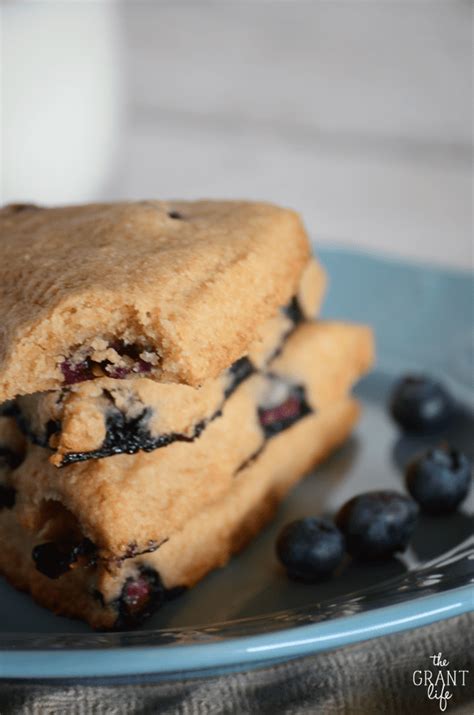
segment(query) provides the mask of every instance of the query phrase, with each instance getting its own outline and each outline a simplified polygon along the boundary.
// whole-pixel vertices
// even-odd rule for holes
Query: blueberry
[[[55,542],[48,542],[35,546],[32,552],[32,558],[38,571],[52,579],[58,578],[69,570],[71,563],[70,551],[61,549]]]
[[[418,512],[418,508],[415,502],[406,496],[393,491],[386,490],[369,492],[356,496],[343,505],[337,514],[335,521],[345,536],[348,551],[352,556],[363,559],[369,559],[388,558],[396,552],[405,549],[414,529]]]
[[[60,366],[63,376],[65,385],[70,385],[94,379],[94,367],[98,365],[106,375],[115,379],[125,379],[131,372],[141,374],[151,372],[153,368],[153,365],[140,357],[140,353],[144,350],[153,351],[146,346],[143,348],[137,345],[131,344],[126,344],[123,340],[117,339],[109,343],[109,347],[113,349],[122,357],[127,357],[132,364],[127,366],[112,364],[108,359],[98,363],[88,357],[76,363],[71,357],[63,361]]]
[[[259,406],[258,411],[258,415],[265,437],[269,439],[274,436],[287,429],[299,420],[312,412],[311,408],[307,402],[304,388],[300,386],[293,386],[291,391],[283,402],[270,407]]]
[[[107,375],[115,379],[125,379],[128,375],[130,371],[128,368],[124,367],[117,366],[107,365],[106,370]]]
[[[337,527],[328,519],[307,517],[287,524],[279,534],[276,544],[276,551],[280,560],[286,568],[290,578],[312,581],[335,570],[342,560],[345,549],[343,536]]]
[[[93,564],[96,550],[95,546],[89,539],[85,538],[75,545],[65,544],[58,544],[54,542],[48,542],[40,544],[34,547],[32,551],[32,558],[38,571],[52,579],[58,578],[69,571],[70,567],[78,561],[83,561],[87,564]]]
[[[471,483],[471,465],[469,460],[463,453],[448,447],[440,447],[428,451],[415,458],[408,466],[406,472],[406,485],[409,492],[425,512],[432,514],[446,514],[455,510],[468,494]]]
[[[296,394],[291,394],[285,401],[273,407],[267,408],[259,408],[259,419],[261,424],[264,428],[272,426],[276,423],[284,423],[298,419],[301,411],[301,401]]]
[[[166,596],[166,592],[158,572],[151,568],[147,567],[141,567],[137,574],[126,579],[119,598],[115,604],[118,611],[118,615],[116,623],[116,628],[126,628],[137,625],[150,615],[163,604]]]
[[[427,376],[419,375],[407,375],[396,384],[391,395],[390,410],[393,418],[404,431],[411,432],[428,432],[436,430],[445,425],[454,410],[453,400],[442,384]]]
[[[92,363],[88,357],[86,359],[78,363],[74,363],[66,358],[60,365],[64,380],[64,384],[69,385],[89,380],[95,378],[92,369]]]
[[[144,348],[134,344],[127,344],[122,340],[116,339],[110,345],[120,356],[129,358],[134,364],[130,367],[126,367],[113,365],[106,361],[100,363],[101,366],[109,376],[118,379],[124,379],[129,375],[131,371],[135,373],[146,373],[151,371],[153,366],[141,358],[140,354]],[[145,348],[152,353],[152,348],[147,348]]]
[[[152,368],[153,368],[152,364],[138,357],[133,368],[133,371],[139,373],[144,373],[151,372]]]

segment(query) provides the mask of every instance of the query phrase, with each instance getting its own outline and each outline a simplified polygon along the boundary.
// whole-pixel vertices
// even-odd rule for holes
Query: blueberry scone
[[[348,436],[358,417],[358,405],[347,398],[326,409],[310,414],[271,440],[260,456],[248,464],[232,482],[232,486],[222,497],[195,514],[185,525],[157,548],[144,553],[130,553],[129,558],[112,561],[97,561],[93,544],[85,538],[68,552],[58,550],[53,541],[39,550],[35,534],[22,526],[16,516],[14,507],[0,511],[0,569],[17,588],[29,591],[38,602],[60,614],[82,618],[98,629],[127,628],[136,626],[168,600],[194,585],[212,569],[225,565],[231,555],[242,548],[271,518],[278,503],[298,480],[321,461]],[[43,572],[34,563],[41,558]],[[48,575],[44,573],[48,564]]]
[[[18,395],[53,389],[104,375],[117,379],[145,375],[151,379],[197,385],[217,375],[245,353],[264,323],[293,298],[309,257],[309,245],[302,223],[295,212],[262,203],[222,201],[171,202],[144,201],[139,202],[48,208],[25,205],[8,206],[0,211],[0,232],[4,259],[0,267],[0,402]]]
[[[308,240],[299,217],[292,211],[261,203],[221,201],[146,201],[46,209],[30,205],[8,206],[0,211],[0,231],[5,260],[0,267],[0,303],[3,313],[0,336],[0,571],[14,584],[57,613],[83,618],[97,629],[134,627],[166,600],[194,584],[212,569],[223,564],[265,524],[290,487],[347,437],[358,416],[358,405],[350,398],[351,385],[369,369],[374,359],[373,336],[367,326],[317,320],[326,281],[323,268],[310,255]]]

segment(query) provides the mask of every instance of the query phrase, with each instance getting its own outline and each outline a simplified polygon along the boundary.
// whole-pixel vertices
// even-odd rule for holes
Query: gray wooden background
[[[312,234],[325,240],[462,266],[472,261],[472,5],[468,2],[447,1],[351,2],[240,2],[133,2],[121,7],[122,58],[127,88],[127,107],[121,157],[109,194],[125,196],[237,196],[268,199],[300,209]]]
[[[124,197],[250,197],[283,203],[301,210],[311,234],[320,240],[462,267],[472,265],[472,116],[473,4],[467,0],[251,0],[173,0],[113,2],[106,0],[39,0],[35,2],[8,2],[2,56],[5,101],[6,197],[50,202]]]

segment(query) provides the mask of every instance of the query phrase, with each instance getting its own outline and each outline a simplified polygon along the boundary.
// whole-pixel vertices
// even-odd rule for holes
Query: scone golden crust
[[[191,519],[182,530],[174,535],[155,552],[138,556],[118,565],[99,563],[84,565],[78,562],[74,568],[55,579],[48,578],[35,569],[31,556],[34,540],[16,519],[15,509],[0,510],[0,570],[16,588],[29,591],[37,602],[60,614],[85,619],[96,629],[125,628],[136,625],[181,588],[192,586],[214,568],[225,565],[231,555],[242,548],[269,520],[278,504],[292,486],[309,470],[321,461],[348,436],[358,416],[358,406],[354,401],[346,399],[319,413],[311,415],[271,441],[267,449],[234,480],[230,491]]]
[[[178,441],[149,453],[127,454],[75,464],[59,469],[48,463],[49,453],[43,447],[31,446],[23,463],[11,474],[9,485],[17,490],[16,513],[23,526],[36,534],[36,544],[59,539],[75,545],[85,537],[94,544],[95,557],[104,560],[126,559],[135,554],[157,548],[204,507],[226,493],[247,465],[264,453],[274,437],[287,430],[291,431],[296,421],[305,421],[312,412],[316,413],[341,400],[355,381],[370,367],[373,357],[372,335],[366,327],[348,324],[316,322],[303,324],[289,337],[281,354],[274,359],[265,373],[256,373],[238,387],[222,408],[222,416],[212,421],[192,444]]]
[[[98,378],[57,390],[16,397],[15,408],[19,423],[32,441],[53,451],[51,462],[57,466],[124,453],[131,454],[140,451],[152,451],[176,441],[191,441],[198,437],[212,419],[220,414],[227,399],[241,384],[259,369],[264,369],[276,354],[280,353],[288,336],[304,321],[313,318],[318,312],[324,288],[324,272],[313,259],[305,269],[297,292],[291,303],[259,328],[258,338],[250,347],[248,355],[239,359],[217,377],[206,381],[198,388],[176,383],[161,383],[145,378],[130,380],[118,380],[106,377]]]
[[[309,255],[308,239],[298,215],[289,210],[262,203],[221,201],[172,202],[144,201],[132,203],[100,204],[54,208],[11,206],[0,210],[2,257],[0,272],[0,402],[14,396],[47,390],[102,374],[119,379],[145,373],[153,379],[197,385],[219,373],[247,351],[260,326],[294,295]]]

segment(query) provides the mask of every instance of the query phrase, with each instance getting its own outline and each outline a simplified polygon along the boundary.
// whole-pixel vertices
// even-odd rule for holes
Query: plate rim
[[[275,631],[271,633],[229,638],[209,643],[140,646],[85,649],[77,649],[35,650],[19,648],[0,650],[0,677],[16,679],[47,679],[133,676],[138,675],[171,675],[178,672],[192,674],[217,668],[244,665],[248,667],[267,666],[276,660],[285,660],[352,644],[426,625],[448,618],[474,611],[474,587],[470,584],[435,594],[430,594],[351,615]]]

